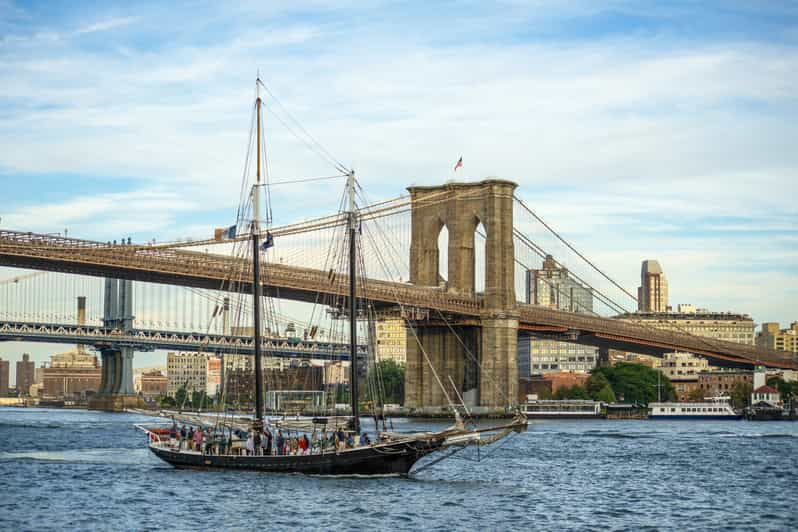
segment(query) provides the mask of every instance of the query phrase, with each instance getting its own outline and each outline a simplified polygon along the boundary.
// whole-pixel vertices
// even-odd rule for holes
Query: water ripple
[[[736,529],[781,530],[793,527],[795,510],[791,499],[773,495],[794,493],[798,461],[784,458],[798,456],[798,423],[595,421],[533,421],[529,432],[512,437],[503,447],[478,454],[466,451],[408,478],[333,478],[236,472],[181,471],[164,464],[147,452],[145,437],[131,426],[146,419],[139,416],[63,410],[0,409],[0,530],[85,529],[127,530],[146,529],[206,530],[256,528],[288,530],[300,529],[451,530],[535,529],[558,530],[694,530]],[[434,429],[444,424],[394,420],[402,430]]]

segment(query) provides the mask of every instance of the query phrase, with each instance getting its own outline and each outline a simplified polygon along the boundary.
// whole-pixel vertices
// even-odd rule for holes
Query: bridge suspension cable
[[[580,252],[569,242],[565,239],[525,204],[525,202],[516,196],[513,197],[516,202],[559,240],[586,263],[603,277],[627,295],[637,303],[637,297],[632,294],[602,270]]]

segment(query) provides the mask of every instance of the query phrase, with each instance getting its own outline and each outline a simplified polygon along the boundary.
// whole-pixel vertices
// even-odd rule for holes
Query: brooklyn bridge
[[[372,310],[378,318],[401,317],[407,321],[406,405],[413,407],[445,405],[446,389],[484,407],[508,406],[517,397],[519,337],[534,336],[598,347],[600,361],[613,349],[658,356],[668,352],[685,351],[701,355],[717,366],[798,369],[792,354],[652,327],[645,323],[612,318],[628,309],[617,298],[633,296],[546,224],[516,194],[516,184],[499,178],[479,182],[408,188],[408,194],[388,201],[364,202],[358,207],[366,278],[356,286],[360,308]],[[229,251],[246,236],[221,241],[217,238],[160,243],[104,242],[17,230],[0,230],[0,265],[52,273],[20,276],[0,290],[0,339],[92,344],[102,352],[104,393],[115,396],[130,393],[131,363],[134,352],[155,349],[199,349],[209,352],[253,352],[246,336],[228,330],[196,332],[194,324],[218,315],[225,293],[251,292],[251,262]],[[340,264],[328,255],[337,233],[348,222],[344,212],[268,229],[275,244],[260,275],[265,298],[323,305],[331,314],[345,312],[349,286]],[[589,290],[603,309],[559,309],[526,303],[530,287],[524,273],[550,252],[540,241],[542,234],[569,254],[568,270]],[[264,355],[344,360],[346,339],[307,333],[289,341],[276,335],[264,348]],[[66,302],[92,294],[104,313],[92,323],[68,311],[55,320],[41,308],[60,292]],[[170,330],[159,323],[141,324],[154,313],[133,310],[134,284],[138,299],[160,300],[159,314],[182,314],[188,331]],[[68,278],[82,279],[69,289],[40,282],[55,274],[68,286]],[[91,294],[82,293],[89,278],[105,278],[92,285]],[[554,252],[559,265],[566,266],[565,259]],[[441,233],[449,240],[441,246]]]

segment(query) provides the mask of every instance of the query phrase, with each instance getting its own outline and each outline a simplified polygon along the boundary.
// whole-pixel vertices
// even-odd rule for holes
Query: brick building
[[[307,366],[281,369],[263,369],[263,379],[265,391],[322,391],[324,387],[324,368],[319,366]],[[255,381],[253,372],[240,370],[234,370],[225,376],[227,402],[244,405],[252,404],[254,400]]]
[[[518,400],[524,403],[527,399],[526,395],[535,394],[539,395],[554,394],[559,389],[565,387],[571,387],[575,385],[584,386],[590,375],[586,373],[576,372],[551,372],[541,375],[533,375],[529,377],[519,379],[518,394]]]
[[[741,382],[753,384],[753,371],[736,370],[734,371],[707,371],[698,373],[698,388],[701,389],[705,397],[712,397],[728,395],[736,383]]]
[[[0,397],[4,397],[8,396],[9,391],[10,379],[10,361],[0,359]]]
[[[155,399],[167,394],[168,378],[160,371],[154,370],[156,371],[143,372],[140,378],[141,394],[145,399]]]

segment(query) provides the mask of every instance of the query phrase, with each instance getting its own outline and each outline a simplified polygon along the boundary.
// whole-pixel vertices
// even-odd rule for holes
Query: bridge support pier
[[[134,351],[132,347],[120,347],[110,346],[101,349],[102,370],[101,375],[101,384],[99,392],[89,403],[89,408],[96,410],[116,411],[144,406],[143,401],[135,392],[133,381],[133,370],[132,366]],[[104,323],[106,327],[114,327],[126,331],[132,329],[132,300],[133,294],[132,281],[121,281],[117,279],[105,279],[105,288]]]
[[[479,330],[475,327],[454,327],[456,335],[447,327],[432,327],[416,326],[415,332],[408,329],[405,404],[412,407],[433,406],[448,406],[447,398],[456,404],[459,403],[458,395],[473,397],[478,386],[475,366],[479,356]],[[477,405],[472,398],[470,406]],[[457,390],[453,389],[452,382],[456,384]]]
[[[480,364],[481,368],[479,404],[497,407],[515,404],[517,400],[518,374],[517,359],[518,324],[518,317],[482,318],[482,335]]]

